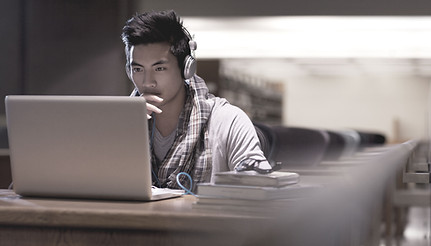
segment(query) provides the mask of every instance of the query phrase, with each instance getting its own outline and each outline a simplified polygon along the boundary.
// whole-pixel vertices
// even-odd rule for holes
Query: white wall
[[[331,129],[350,128],[361,130],[377,131],[385,134],[390,142],[425,137],[427,129],[427,107],[429,80],[417,77],[405,77],[385,75],[375,76],[316,77],[311,76],[303,77],[299,76],[291,77],[286,80],[283,121],[285,125],[315,127]]]

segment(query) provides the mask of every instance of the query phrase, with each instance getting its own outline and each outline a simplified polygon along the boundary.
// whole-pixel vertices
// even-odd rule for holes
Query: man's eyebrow
[[[169,62],[168,60],[160,60],[156,62],[151,65],[154,66],[165,64]]]
[[[156,62],[151,65],[154,66],[165,64],[169,62],[168,60],[160,60]],[[134,61],[132,61],[131,64],[133,66],[139,66],[143,67],[144,66]]]
[[[131,64],[133,66],[139,66],[143,67],[141,64],[137,63],[134,61],[132,61]]]

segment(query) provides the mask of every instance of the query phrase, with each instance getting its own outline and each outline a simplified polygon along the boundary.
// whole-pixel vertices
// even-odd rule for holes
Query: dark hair
[[[126,68],[128,71],[130,64],[130,50],[133,45],[146,44],[162,42],[168,42],[171,46],[171,52],[177,59],[181,72],[183,69],[184,61],[186,56],[191,54],[189,45],[190,37],[187,30],[184,28],[181,20],[173,10],[167,11],[153,12],[148,12],[140,14],[137,14],[127,21],[123,28],[122,37],[123,43],[125,44],[126,62]]]

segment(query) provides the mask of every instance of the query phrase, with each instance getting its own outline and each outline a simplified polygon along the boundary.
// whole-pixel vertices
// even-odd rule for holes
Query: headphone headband
[[[193,77],[193,76],[196,72],[197,66],[195,57],[194,52],[197,48],[197,44],[196,41],[194,41],[192,37],[186,28],[183,27],[183,31],[185,35],[189,38],[189,43],[190,53],[191,54],[186,56],[184,62],[183,73],[184,79],[189,79]]]

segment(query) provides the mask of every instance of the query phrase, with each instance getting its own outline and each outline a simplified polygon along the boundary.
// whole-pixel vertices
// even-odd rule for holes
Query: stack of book
[[[254,171],[246,171],[238,172],[234,171],[216,173],[214,177],[213,183],[200,183],[197,190],[198,198],[193,207],[199,208],[234,209],[259,209],[268,205],[277,207],[286,205],[286,200],[301,198],[308,196],[318,188],[318,186],[299,183],[300,178],[299,174],[292,172],[280,172],[276,171],[268,174],[260,174]]]

